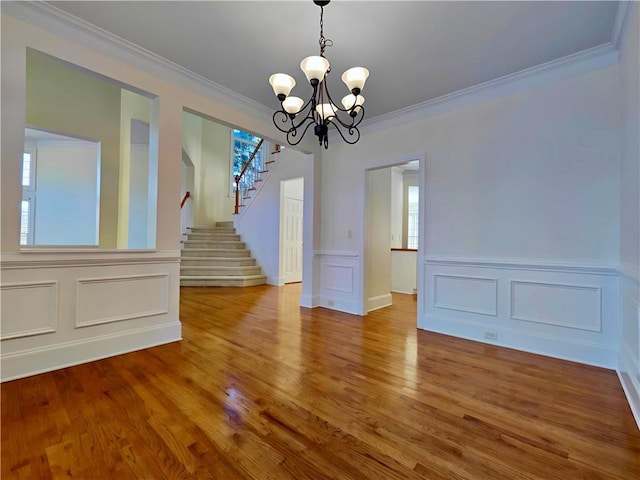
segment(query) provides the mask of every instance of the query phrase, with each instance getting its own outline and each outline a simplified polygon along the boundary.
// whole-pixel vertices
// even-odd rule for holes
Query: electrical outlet
[[[327,303],[328,303],[328,306],[334,306],[335,304],[333,299],[329,299]]]
[[[484,333],[484,337],[485,339],[496,340],[498,339],[498,335],[497,332],[489,331],[485,331]]]

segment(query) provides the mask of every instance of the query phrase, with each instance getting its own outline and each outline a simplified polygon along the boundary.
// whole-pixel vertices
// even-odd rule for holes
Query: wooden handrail
[[[239,206],[240,200],[239,196],[240,192],[240,181],[261,147],[265,139],[261,139],[255,148],[249,159],[245,163],[239,175],[235,176],[235,182],[236,186],[235,195],[235,203],[234,214],[239,214]]]
[[[189,191],[187,191],[184,196],[180,204],[180,209],[182,209],[188,198],[190,198],[191,195]]]

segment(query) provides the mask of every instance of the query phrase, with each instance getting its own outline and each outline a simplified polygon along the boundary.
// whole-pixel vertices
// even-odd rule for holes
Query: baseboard
[[[318,303],[314,306],[317,306],[325,308],[355,315],[364,315],[361,311],[361,305],[352,298],[347,298],[322,295],[317,295]]]
[[[269,285],[280,287],[285,285],[284,278],[285,277],[282,277],[267,275],[266,283]]]
[[[320,300],[320,295],[316,294],[314,295],[310,294],[306,294],[302,293],[300,299],[300,306],[307,308],[316,308],[321,305]]]
[[[617,373],[631,410],[639,430],[640,428],[640,367],[634,359],[626,345],[621,345],[619,350],[618,359],[618,364]],[[633,372],[639,372],[635,377]]]
[[[530,332],[516,329],[501,327],[494,324],[485,325],[474,322],[467,322],[460,320],[443,319],[431,316],[426,316],[418,319],[418,328],[430,331],[507,348],[515,349],[527,352],[614,370],[617,364],[617,349],[608,348],[595,344],[583,342],[575,342],[565,339],[536,335]],[[487,339],[484,335],[488,332],[496,335],[496,339]]]
[[[371,297],[367,300],[367,312],[369,312],[392,305],[392,297],[391,293],[387,293],[379,296]]]
[[[179,321],[168,323],[86,339],[11,353],[0,356],[0,382],[12,380],[72,366],[172,342],[181,340],[181,325]]]

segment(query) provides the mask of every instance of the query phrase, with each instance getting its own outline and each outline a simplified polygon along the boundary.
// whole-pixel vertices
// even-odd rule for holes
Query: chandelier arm
[[[345,142],[349,144],[354,144],[358,142],[360,138],[360,133],[358,127],[354,127],[342,126],[348,130],[348,136],[356,138],[353,140],[349,140],[344,134],[340,125],[335,123],[331,119],[328,123],[332,124]]]
[[[278,110],[276,111],[275,111],[272,117],[273,122],[276,127],[276,128],[282,132],[287,133],[292,129],[290,128],[286,128],[288,129],[283,128],[278,124],[281,123],[285,123],[289,120],[290,120],[289,116],[287,112],[283,110]],[[279,115],[283,118],[279,121],[275,118]]]
[[[357,128],[364,118],[364,107],[360,106],[360,111],[356,112],[356,116],[351,116],[350,111],[352,110],[348,110],[339,108],[339,111],[345,112],[349,115],[350,121],[349,123],[345,123],[337,114],[333,117],[337,122],[345,128]]]
[[[308,122],[304,129],[304,130],[297,141],[292,141],[291,138],[296,137],[298,132],[297,128],[293,128],[288,131],[287,134],[287,141],[290,145],[294,146],[299,144],[301,142],[310,126],[314,123],[312,118],[310,117],[305,117],[305,120],[310,120],[312,121]]]

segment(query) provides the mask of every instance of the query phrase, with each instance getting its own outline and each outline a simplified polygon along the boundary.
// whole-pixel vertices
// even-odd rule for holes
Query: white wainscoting
[[[2,308],[1,381],[10,380],[174,341],[182,339],[178,312],[179,304],[179,252],[42,252],[2,254],[2,284],[0,289]]]
[[[362,291],[360,283],[360,260],[358,252],[350,251],[318,251],[313,253],[317,260],[320,271],[320,290],[318,298],[319,306],[355,314],[362,315]]]
[[[620,342],[617,372],[637,424],[640,429],[640,276],[636,270],[625,268],[619,269],[620,277],[620,315],[621,323]]]
[[[424,282],[425,314],[420,316],[418,327],[424,329],[531,352],[614,369],[617,361],[619,318],[618,290],[618,273],[614,268],[603,266],[516,261],[465,259],[442,257],[427,257],[425,261]]]
[[[77,279],[77,290],[76,327],[83,327],[125,320],[129,320],[148,316],[168,314],[169,276],[168,272],[160,274],[136,275],[129,276]]]
[[[2,322],[0,332],[0,340],[4,340],[48,333],[56,333],[58,321],[58,281],[40,281],[16,283],[4,283],[0,286]],[[9,322],[4,319],[20,318],[20,322]]]

